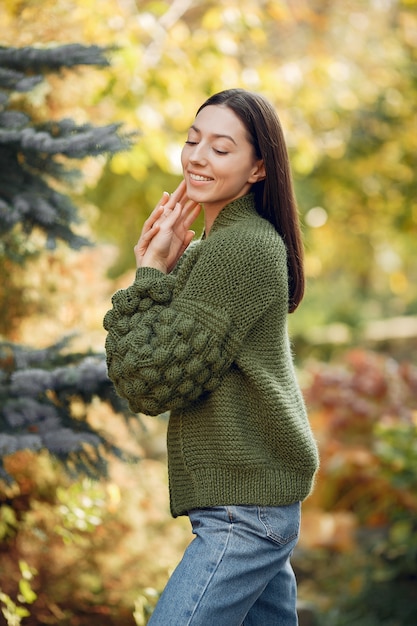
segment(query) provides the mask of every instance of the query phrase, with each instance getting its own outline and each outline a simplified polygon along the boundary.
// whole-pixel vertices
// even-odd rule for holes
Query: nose
[[[192,150],[191,150],[189,155],[189,159],[191,163],[205,163],[207,160],[207,152],[206,148],[202,142],[199,142],[192,146]]]

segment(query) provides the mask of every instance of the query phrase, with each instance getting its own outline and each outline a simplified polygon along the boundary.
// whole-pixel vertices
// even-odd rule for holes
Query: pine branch
[[[53,154],[61,154],[70,158],[81,159],[88,156],[95,156],[106,153],[112,154],[118,151],[127,149],[129,145],[127,138],[119,135],[120,124],[113,124],[101,127],[97,127],[87,124],[80,126],[75,125],[71,120],[65,120],[61,122],[28,128],[18,131],[0,131],[0,143],[17,143],[22,151]],[[50,134],[53,128],[55,134]]]
[[[33,89],[37,85],[43,81],[43,76],[39,75],[33,76],[28,76],[23,72],[17,71],[0,66],[0,89],[21,92],[27,92]]]
[[[0,236],[2,240],[2,252],[8,256],[16,255],[16,238],[10,238],[11,234],[20,228],[20,232],[29,237],[36,228],[45,234],[45,248],[54,250],[59,240],[76,250],[91,243],[72,229],[79,221],[78,210],[69,197],[57,191],[55,183],[71,186],[76,178],[80,178],[80,170],[68,163],[103,154],[110,155],[130,148],[134,136],[122,133],[120,124],[110,124],[100,127],[89,124],[78,125],[71,119],[34,123],[30,116],[22,111],[8,109],[8,100],[4,93],[0,101],[0,149]],[[0,48],[0,89],[27,91],[43,79],[42,73],[34,77],[30,73],[54,71],[64,66],[90,65],[107,66],[108,62],[105,56],[106,48],[71,44],[52,48]],[[25,252],[23,248],[20,258],[24,259]]]
[[[68,68],[85,65],[106,67],[110,64],[105,54],[115,49],[111,47],[101,47],[96,45],[88,46],[84,46],[80,44],[68,44],[66,45],[42,48],[40,47],[24,47],[20,48],[6,47],[0,47],[0,68],[5,67],[18,72],[35,71],[39,72],[56,71],[64,67]]]
[[[35,173],[31,173],[24,163],[20,163],[14,151],[0,149],[0,237],[4,237],[4,235],[19,225],[24,233],[29,235],[35,227],[44,231],[47,237],[47,247],[54,248],[58,239],[64,242],[74,249],[78,249],[82,246],[91,245],[87,239],[79,236],[73,230],[72,225],[79,222],[78,210],[69,197],[60,193],[47,184],[43,179]],[[6,240],[4,241],[6,255],[8,251]],[[42,167],[38,161],[37,166]]]
[[[104,356],[91,353],[65,354],[69,337],[43,350],[35,350],[8,342],[0,343],[0,478],[5,476],[1,459],[21,449],[39,450],[46,449],[63,463],[70,473],[77,471],[96,477],[106,474],[108,456],[112,455],[125,460],[136,461],[135,457],[116,446],[106,434],[93,429],[86,419],[87,408],[95,396],[106,402],[117,412],[124,416],[128,426],[132,417],[127,405],[116,396],[113,386],[108,378]],[[73,417],[72,406],[75,399],[84,403],[86,410],[84,416]]]

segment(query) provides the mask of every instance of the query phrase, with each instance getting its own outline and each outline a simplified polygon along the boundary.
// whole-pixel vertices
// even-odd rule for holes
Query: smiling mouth
[[[191,180],[198,181],[209,182],[213,180],[214,179],[210,178],[195,174],[191,173],[189,175]]]

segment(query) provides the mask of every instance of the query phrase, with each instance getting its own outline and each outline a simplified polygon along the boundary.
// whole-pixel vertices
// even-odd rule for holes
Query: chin
[[[201,200],[198,193],[199,192],[194,189],[190,188],[191,187],[187,185],[187,195],[189,199],[200,204]]]

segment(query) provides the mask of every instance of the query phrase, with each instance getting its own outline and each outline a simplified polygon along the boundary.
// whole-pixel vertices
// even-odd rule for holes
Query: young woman
[[[301,237],[286,146],[279,120],[272,106],[260,95],[234,88],[212,96],[199,108],[182,152],[183,181],[172,195],[165,194],[147,221],[135,249],[137,268],[134,284],[112,296],[113,307],[105,316],[108,373],[120,395],[127,399],[132,410],[153,416],[169,410],[168,459],[171,510],[174,517],[188,514],[195,536],[169,581],[149,622],[153,626],[296,626],[296,580],[289,560],[298,539],[301,501],[310,493],[319,458],[294,370],[287,332],[287,313],[294,311],[303,297],[304,285]],[[191,244],[194,234],[190,227],[202,207],[206,224],[201,238]]]

